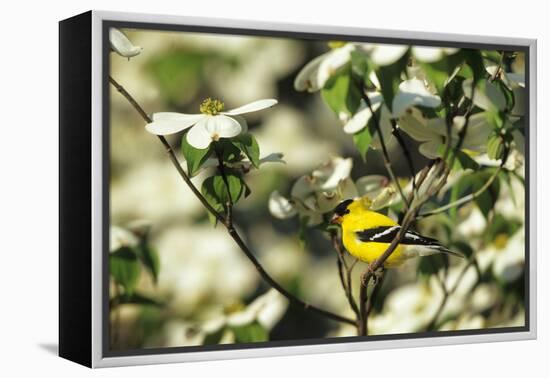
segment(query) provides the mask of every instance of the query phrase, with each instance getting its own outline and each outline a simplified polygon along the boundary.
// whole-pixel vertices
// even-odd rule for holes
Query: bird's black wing
[[[364,242],[370,242],[391,243],[399,232],[401,228],[400,226],[381,226],[356,232],[358,239]],[[442,245],[435,239],[423,236],[413,231],[407,231],[401,241],[401,244],[432,246],[437,246]]]

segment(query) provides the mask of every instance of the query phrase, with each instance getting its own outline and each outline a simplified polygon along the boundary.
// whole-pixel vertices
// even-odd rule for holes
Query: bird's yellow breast
[[[382,214],[360,208],[361,204],[352,203],[349,207],[350,213],[344,216],[342,223],[342,240],[345,247],[350,254],[365,262],[370,263],[378,258],[387,250],[389,243],[384,243],[364,242],[358,239],[357,232],[381,226],[394,226],[398,224],[390,218]],[[386,261],[384,267],[392,267],[400,265],[405,259],[402,246],[398,246]]]

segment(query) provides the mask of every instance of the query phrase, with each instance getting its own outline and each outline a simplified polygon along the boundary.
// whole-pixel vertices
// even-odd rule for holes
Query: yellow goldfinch
[[[344,246],[350,254],[365,262],[369,263],[375,260],[383,254],[399,231],[401,227],[390,218],[382,214],[370,210],[370,201],[365,198],[343,200],[335,209],[331,224],[340,224],[342,230],[342,240]],[[384,267],[397,267],[407,259],[412,257],[432,255],[438,253],[446,253],[461,257],[462,255],[448,249],[435,239],[422,236],[412,231],[407,231],[398,246],[384,263]]]

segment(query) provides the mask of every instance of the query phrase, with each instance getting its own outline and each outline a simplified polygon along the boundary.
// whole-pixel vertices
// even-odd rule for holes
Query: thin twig
[[[422,213],[417,216],[417,219],[421,219],[430,216],[444,212],[449,209],[461,206],[474,200],[483,194],[493,183],[502,169],[503,168],[499,166],[483,186],[476,191],[448,204],[432,210]]]
[[[227,177],[225,169],[225,165],[223,159],[223,151],[220,152],[216,145],[215,151],[218,161],[218,169],[222,177],[222,179],[226,188],[228,199],[225,207],[226,211],[225,221],[228,226],[232,224],[232,218],[233,200],[231,194],[230,186]]]
[[[499,76],[502,70],[502,66],[504,57],[504,51],[501,51],[500,54],[499,62],[495,71],[491,77],[490,76],[489,81],[494,82]]]
[[[371,312],[374,307],[374,303],[379,294],[380,291],[382,286],[385,275],[385,271],[386,270],[382,269],[381,273],[376,282],[372,292],[368,300],[368,302],[366,310],[366,316],[367,320]]]
[[[436,327],[438,319],[441,315],[450,296],[454,294],[469,268],[477,262],[473,253],[468,261],[459,274],[455,283],[451,289],[447,289],[444,283],[442,282],[443,297],[435,313],[431,320],[426,327],[426,331],[432,330]]]
[[[398,190],[403,202],[406,210],[410,206],[401,187],[393,170],[391,162],[384,139],[382,133],[380,121],[378,118],[378,116],[374,110],[370,99],[364,89],[364,86],[362,86],[361,91],[361,95],[363,99],[367,105],[372,115],[373,120],[376,131],[378,134],[381,146],[384,163],[386,169],[391,179]]]
[[[353,296],[353,291],[351,281],[351,272],[355,263],[351,267],[345,262],[344,252],[341,247],[340,241],[336,233],[334,231],[331,235],[331,239],[333,247],[336,251],[338,256],[338,265],[340,280],[346,296],[348,302],[351,308],[357,317],[359,316],[359,309],[355,300]],[[344,276],[344,269],[346,274]]]
[[[255,267],[258,272],[265,282],[275,289],[292,303],[306,310],[310,310],[333,320],[349,324],[355,325],[355,321],[346,317],[333,313],[310,304],[296,297],[284,288],[269,275],[242,239],[232,224],[227,224],[223,216],[216,211],[206,200],[192,182],[181,166],[171,146],[163,136],[157,136],[165,148],[170,159],[181,177],[204,207],[209,212],[221,223],[225,226],[229,234]],[[110,76],[110,82],[128,101],[138,112],[147,123],[151,123],[152,120],[132,96],[119,84]]]
[[[415,176],[415,172],[413,160],[409,150],[403,138],[396,122],[393,118],[391,121],[392,129],[392,133],[395,137],[402,150],[406,160],[410,174],[412,182],[413,190],[416,190],[417,188]]]

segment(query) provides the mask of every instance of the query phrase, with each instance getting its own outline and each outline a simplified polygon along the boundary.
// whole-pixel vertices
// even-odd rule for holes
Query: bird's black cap
[[[349,213],[348,207],[353,201],[352,199],[348,199],[343,201],[335,207],[334,212],[337,215],[342,216],[348,213]]]

